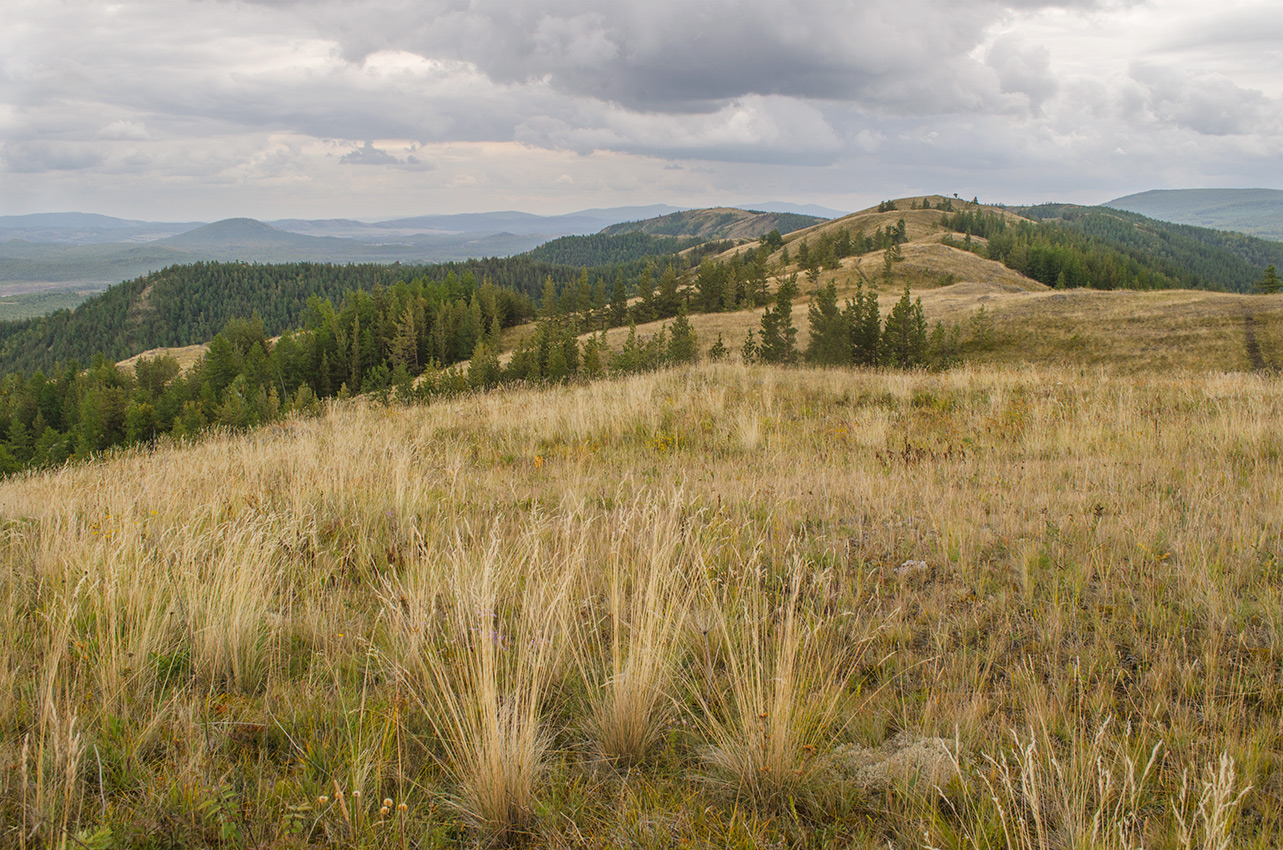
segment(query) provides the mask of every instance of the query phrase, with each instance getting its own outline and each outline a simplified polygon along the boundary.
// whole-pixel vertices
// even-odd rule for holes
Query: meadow
[[[1278,375],[991,365],[936,374],[770,367],[721,362],[578,385],[509,388],[411,407],[336,401],[319,417],[139,451],[0,482],[0,694],[0,845],[19,847],[442,847],[462,844],[570,847],[1274,848],[1283,834],[1283,390]]]

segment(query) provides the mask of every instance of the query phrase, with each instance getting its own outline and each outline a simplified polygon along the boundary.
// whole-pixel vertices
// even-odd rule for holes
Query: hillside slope
[[[1283,383],[1247,375],[1113,376],[1071,368],[966,368],[942,374],[712,364],[571,386],[521,387],[408,406],[350,401],[243,435],[220,434],[0,482],[0,688],[1,844],[52,847],[69,834],[88,846],[282,847],[496,846],[597,847],[1003,847],[1003,825],[1047,799],[1059,834],[1095,847],[1091,829],[1140,847],[1181,847],[1215,781],[1228,815],[1212,827],[1220,847],[1269,848],[1283,831],[1280,619],[1283,467],[1276,423],[1283,419]],[[38,770],[54,752],[61,769]]]
[[[576,278],[580,270],[517,257],[425,266],[371,264],[341,265],[310,263],[262,264],[230,263],[199,263],[172,267],[113,286],[70,310],[21,321],[0,322],[0,374],[16,371],[50,370],[56,363],[89,363],[97,353],[117,361],[151,349],[208,343],[231,318],[261,317],[269,337],[298,327],[309,296],[339,302],[348,290],[368,291],[425,275],[440,279],[469,277],[478,283],[488,280],[499,288],[513,291],[529,311],[530,298],[537,296],[548,276],[561,284]]]
[[[1122,197],[1106,202],[1102,206],[1134,212],[1160,220],[1202,227],[1234,231],[1275,240],[1283,240],[1283,190],[1271,189],[1187,189],[1183,190],[1155,190]]]
[[[893,229],[903,220],[907,241],[899,245],[900,258],[887,270],[885,249],[841,259],[835,267],[818,269],[813,283],[806,279],[792,309],[800,349],[807,345],[807,290],[833,283],[841,301],[854,296],[858,284],[878,290],[884,317],[906,286],[922,301],[927,321],[958,325],[966,341],[963,354],[972,363],[1072,364],[1128,372],[1217,369],[1229,371],[1283,370],[1283,296],[1261,296],[1176,289],[1157,291],[1072,289],[1058,292],[982,255],[985,239],[976,236],[972,252],[940,242],[952,235],[941,223],[942,211],[920,207],[946,203],[942,196],[898,200],[894,211],[865,210],[791,234],[769,260],[778,265],[788,251],[790,264],[777,269],[776,278],[795,273],[807,277],[796,257],[803,242],[816,251],[842,233],[867,235]],[[730,312],[692,313],[690,319],[705,350],[718,338],[736,352],[750,330],[758,331],[763,310],[758,308]],[[717,257],[723,263],[746,259],[758,246],[740,244]],[[1015,225],[1028,220],[1010,210],[985,207],[983,212]],[[629,330],[617,327],[606,334],[612,349],[622,345]],[[640,336],[655,334],[667,321],[638,325]],[[1224,265],[1238,268],[1244,262],[1222,251]],[[1162,253],[1150,248],[1151,263],[1163,259]],[[1143,232],[1146,226],[1127,220],[1127,227]],[[972,320],[983,307],[983,322]],[[1217,233],[1240,242],[1243,237]],[[972,205],[955,202],[960,210]]]
[[[604,228],[600,233],[609,235],[637,232],[658,236],[695,237],[704,240],[729,239],[755,239],[774,230],[784,234],[817,224],[822,219],[794,213],[769,213],[727,208],[712,208],[678,212],[656,218],[617,224]]]
[[[1067,204],[1047,204],[1033,207],[1015,208],[1020,214],[1035,220],[1071,229],[1125,253],[1157,270],[1180,285],[1250,293],[1268,265],[1283,266],[1283,242],[1257,238],[1234,232],[1162,221],[1136,213],[1099,207],[1085,207]]]

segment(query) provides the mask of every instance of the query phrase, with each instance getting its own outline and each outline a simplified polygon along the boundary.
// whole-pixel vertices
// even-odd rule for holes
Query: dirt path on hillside
[[[1249,309],[1245,308],[1245,338],[1247,355],[1254,372],[1269,372],[1278,371],[1277,367],[1270,364],[1266,359],[1260,346],[1257,336],[1257,321],[1256,314]]]

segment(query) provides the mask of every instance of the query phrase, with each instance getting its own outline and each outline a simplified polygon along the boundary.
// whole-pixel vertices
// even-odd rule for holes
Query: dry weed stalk
[[[1243,799],[1251,791],[1251,786],[1245,786],[1235,794],[1236,774],[1234,759],[1227,753],[1222,753],[1218,766],[1208,765],[1200,794],[1195,804],[1191,798],[1188,770],[1182,772],[1179,796],[1171,805],[1177,824],[1177,837],[1183,850],[1229,850],[1233,845],[1233,821],[1235,813]],[[1195,811],[1189,812],[1192,804]]]
[[[1143,764],[1129,752],[1133,734],[1128,729],[1114,752],[1106,735],[1113,721],[1109,716],[1097,728],[1089,744],[1058,748],[1045,723],[1030,732],[1028,743],[1022,743],[1019,734],[1012,732],[1015,748],[1008,757],[984,756],[992,771],[980,775],[999,817],[1007,846],[1019,850],[1057,850],[1061,848],[1107,848],[1119,850],[1141,850],[1147,787],[1162,749],[1162,742],[1155,743]]]

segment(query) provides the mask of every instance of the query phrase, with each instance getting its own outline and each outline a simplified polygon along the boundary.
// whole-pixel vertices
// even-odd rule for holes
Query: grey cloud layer
[[[0,173],[31,175],[75,171],[232,182],[298,177],[323,160],[360,178],[385,168],[466,186],[477,176],[436,161],[428,147],[456,143],[493,143],[528,149],[619,152],[671,162],[689,160],[843,169],[880,194],[935,186],[972,168],[997,189],[1042,171],[1049,187],[1103,184],[1121,179],[1200,179],[1200,172],[1249,181],[1283,156],[1283,91],[1266,85],[1283,77],[1278,18],[1270,0],[1228,0],[1218,15],[1189,0],[1152,7],[1116,0],[979,0],[665,0],[606,2],[583,0],[364,0],[123,0],[113,4],[11,0],[13,25],[0,29]],[[1091,63],[1052,42],[1060,20],[1100,22],[1081,42]],[[1238,44],[1255,44],[1256,63],[1234,59]]]

